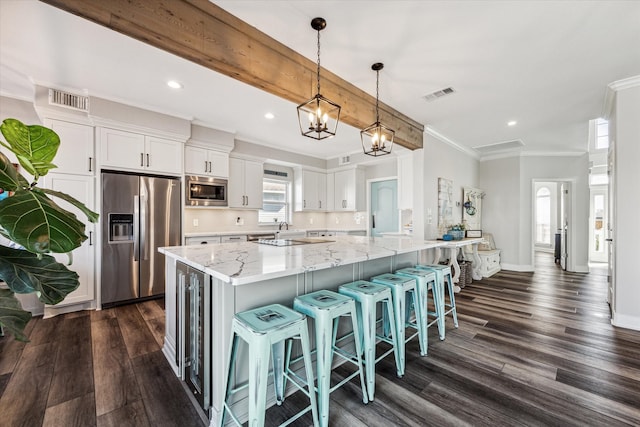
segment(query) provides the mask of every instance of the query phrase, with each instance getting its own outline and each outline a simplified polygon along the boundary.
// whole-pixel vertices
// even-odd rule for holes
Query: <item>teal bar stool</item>
[[[405,344],[417,335],[419,339],[421,356],[426,355],[426,344],[424,339],[427,333],[426,320],[426,316],[423,310],[425,298],[419,292],[421,289],[417,287],[416,280],[408,277],[388,273],[372,277],[371,282],[382,284],[390,288],[394,306],[395,320],[394,331],[397,335],[398,339],[398,350],[401,368],[398,376],[404,376],[406,362],[405,355]],[[418,331],[406,339],[405,331],[408,326]],[[410,321],[410,313],[412,309],[415,313],[416,323]],[[410,301],[407,304],[407,295]]]
[[[423,269],[411,268],[404,268],[396,271],[394,274],[408,277],[415,279],[417,284],[418,288],[422,288],[420,294],[425,295],[423,308],[427,321],[427,329],[438,322],[443,315],[438,303],[439,299],[439,287],[436,280],[436,274],[432,271]],[[431,291],[434,304],[434,312],[428,310],[428,299],[429,291]],[[425,344],[428,350],[428,332],[425,337]],[[429,322],[429,316],[436,317],[433,321]],[[441,340],[445,338],[440,335]]]
[[[358,280],[347,284],[341,285],[338,290],[340,294],[347,295],[356,301],[358,324],[361,334],[360,339],[364,354],[363,362],[365,366],[368,397],[370,402],[374,400],[375,388],[375,364],[394,351],[398,376],[401,376],[401,370],[398,339],[395,330],[391,334],[377,335],[378,324],[377,307],[379,302],[386,307],[386,315],[395,325],[395,314],[393,310],[393,303],[390,287],[362,280]],[[377,338],[393,346],[376,359],[376,346]]]
[[[312,412],[314,426],[318,427],[318,418],[316,398],[313,388],[313,374],[310,345],[307,326],[307,321],[305,316],[280,304],[274,304],[235,314],[232,324],[232,335],[228,362],[229,366],[225,383],[225,393],[221,407],[222,411],[218,420],[218,426],[223,427],[228,414],[238,427],[242,425],[231,409],[230,398],[236,393],[248,387],[249,426],[262,427],[264,423],[266,404],[266,393],[270,353],[272,360],[276,401],[279,406],[284,400],[285,378],[289,380],[309,398],[310,404],[280,426],[287,426],[309,411]],[[306,380],[303,380],[284,365],[285,341],[300,339],[306,372]],[[248,383],[237,387],[233,383],[240,339],[248,344],[249,374]]]
[[[439,319],[438,326],[441,340],[445,338],[445,318],[450,312],[452,315],[455,329],[459,327],[458,322],[452,272],[450,266],[438,264],[420,264],[415,266],[417,269],[432,271],[436,274],[436,279],[439,284],[439,308],[442,315]],[[447,304],[445,300],[445,289],[448,294],[450,302]]]
[[[359,338],[360,334],[358,325],[356,307],[354,299],[332,291],[322,290],[296,297],[293,306],[295,310],[304,314],[314,320],[316,343],[317,394],[320,426],[327,427],[329,419],[329,394],[356,376],[360,376],[364,404],[368,403],[363,366],[361,357],[362,351]],[[332,363],[334,354],[356,365],[358,370],[331,388],[331,381]],[[337,341],[339,321],[342,316],[351,316],[353,334],[348,334]],[[355,355],[348,352],[335,344],[348,338],[353,338],[355,345]],[[290,350],[287,356],[287,366],[290,359]]]

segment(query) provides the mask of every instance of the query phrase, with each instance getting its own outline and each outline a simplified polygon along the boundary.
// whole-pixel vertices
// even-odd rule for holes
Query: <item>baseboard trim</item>
[[[500,263],[502,270],[505,270],[521,272],[534,272],[535,270],[534,266],[532,265],[524,265],[514,264]]]
[[[640,331],[640,317],[638,316],[624,315],[617,313],[614,311],[612,315],[611,321],[611,325],[622,328],[635,330]]]
[[[575,271],[573,272],[582,273],[589,273],[590,271],[589,266],[587,265],[579,265],[575,267]]]

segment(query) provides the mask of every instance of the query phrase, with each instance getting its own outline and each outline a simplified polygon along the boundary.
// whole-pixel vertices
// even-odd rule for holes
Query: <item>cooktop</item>
[[[329,243],[335,241],[315,238],[296,238],[294,239],[260,239],[256,241],[256,243],[269,245],[276,246],[283,246],[300,245],[318,243]]]

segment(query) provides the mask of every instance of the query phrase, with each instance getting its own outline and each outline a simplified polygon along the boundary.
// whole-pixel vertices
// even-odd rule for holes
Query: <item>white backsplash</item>
[[[190,233],[227,231],[236,231],[241,232],[245,231],[277,229],[277,224],[271,225],[258,224],[258,212],[253,210],[212,209],[202,208],[184,208],[184,233]],[[366,212],[332,212],[328,213],[316,212],[294,212],[293,219],[289,225],[289,229],[350,229],[359,228],[366,229],[368,225]]]

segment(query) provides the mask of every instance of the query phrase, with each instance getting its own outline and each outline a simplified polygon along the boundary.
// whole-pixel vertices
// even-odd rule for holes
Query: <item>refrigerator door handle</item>
[[[140,238],[140,208],[139,210],[140,202],[140,198],[136,195],[134,198],[134,204],[133,227],[133,240],[134,246],[133,251],[134,261],[139,261],[139,252],[140,246],[139,248]]]
[[[142,194],[140,197],[140,218],[139,222],[140,226],[140,245],[141,257],[144,261],[149,259],[148,247],[147,242],[147,235],[148,231],[147,228],[148,224],[147,217],[149,213],[148,210],[148,201],[146,195]]]

